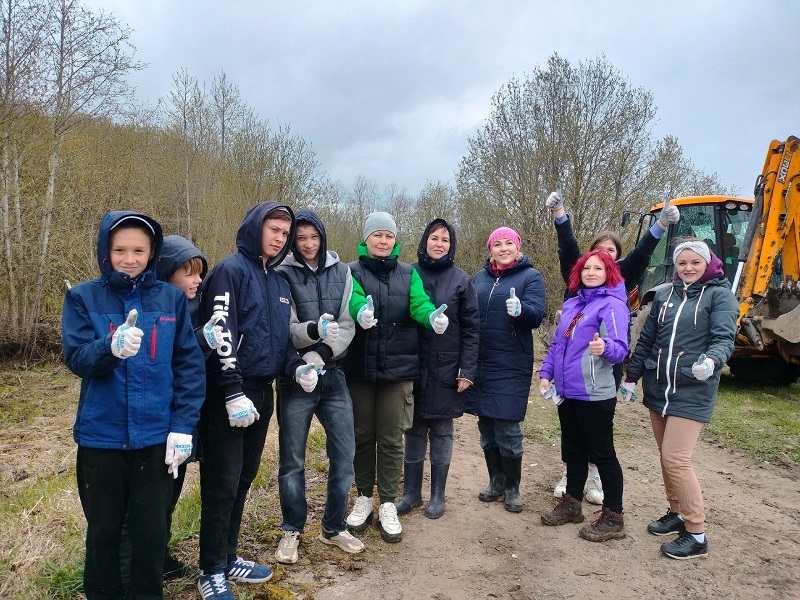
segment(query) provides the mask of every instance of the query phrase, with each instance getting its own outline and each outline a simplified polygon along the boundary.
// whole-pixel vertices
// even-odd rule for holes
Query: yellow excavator
[[[654,293],[660,286],[669,285],[674,273],[671,252],[674,238],[692,236],[704,240],[724,263],[724,268],[740,306],[737,337],[733,354],[727,365],[737,379],[758,383],[791,383],[800,376],[800,139],[791,135],[785,142],[774,140],[770,145],[762,171],[756,180],[753,199],[718,196],[682,197],[669,201],[681,209],[681,220],[670,227],[652,255],[647,271],[631,298],[632,313],[631,348],[635,344],[648,313]],[[639,218],[639,235],[656,219],[664,204],[660,202]]]

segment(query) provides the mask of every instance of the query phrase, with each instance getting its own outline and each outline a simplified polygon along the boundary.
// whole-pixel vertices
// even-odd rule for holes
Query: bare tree
[[[45,2],[26,2],[18,0],[4,0],[0,6],[2,23],[0,45],[3,50],[0,70],[0,218],[4,268],[8,282],[7,295],[4,303],[7,308],[7,329],[16,334],[27,319],[28,303],[25,297],[29,289],[18,281],[17,273],[29,271],[27,264],[32,254],[28,250],[24,234],[20,176],[27,138],[31,129],[30,115],[37,109],[37,92],[41,92],[42,71],[43,33],[51,16],[51,7]]]

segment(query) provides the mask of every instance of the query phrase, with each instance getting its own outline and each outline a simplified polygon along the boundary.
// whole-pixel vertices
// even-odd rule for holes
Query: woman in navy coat
[[[545,290],[542,275],[520,251],[521,239],[517,232],[507,227],[500,227],[490,235],[487,244],[490,254],[483,269],[474,275],[473,282],[477,292],[480,312],[480,344],[475,384],[467,390],[465,411],[479,416],[478,425],[490,479],[489,486],[479,494],[479,500],[489,502],[504,498],[506,511],[520,512],[522,508],[519,490],[523,449],[520,423],[525,417],[533,370],[533,345],[532,330],[541,324],[545,313]]]

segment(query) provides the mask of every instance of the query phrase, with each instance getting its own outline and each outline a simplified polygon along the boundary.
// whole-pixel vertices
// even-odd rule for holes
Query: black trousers
[[[130,572],[131,576],[130,598],[147,600],[163,598],[162,589],[164,555],[167,541],[167,511],[173,494],[173,480],[164,461],[166,445],[160,444],[137,450],[113,450],[78,447],[76,469],[79,495],[88,526],[86,538],[86,558],[84,572],[84,591],[89,600],[122,598],[125,591],[121,578],[119,549],[123,525],[127,516],[132,547]]]
[[[178,466],[178,478],[173,479],[173,490],[172,495],[166,516],[167,531],[166,540],[165,561],[169,553],[169,545],[171,534],[171,526],[174,512],[178,502],[184,485],[187,468],[187,461]],[[131,575],[132,545],[128,529],[127,518],[123,525],[120,549],[120,566],[123,585],[130,588]]]
[[[583,401],[566,398],[557,408],[561,425],[562,447],[567,465],[567,494],[582,501],[584,486],[588,473],[588,462],[592,462],[597,466],[604,493],[604,506],[616,512],[622,512],[623,480],[623,473],[615,452],[613,434],[613,422],[617,398],[598,401]]]
[[[246,428],[232,427],[229,423],[224,401],[218,389],[210,386],[207,399],[203,406],[200,437],[203,450],[203,458],[200,463],[201,503],[200,551],[199,566],[206,573],[221,570],[236,557],[243,510],[247,494],[258,471],[274,406],[272,386],[268,384],[260,389],[243,387],[243,392],[253,403],[261,418]]]

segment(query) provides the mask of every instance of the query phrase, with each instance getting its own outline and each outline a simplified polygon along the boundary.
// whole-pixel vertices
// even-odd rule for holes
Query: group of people
[[[521,512],[522,431],[533,374],[533,331],[545,318],[544,279],[522,252],[522,239],[514,229],[500,226],[488,237],[485,267],[471,277],[455,266],[456,230],[446,219],[435,219],[424,229],[413,265],[400,261],[395,220],[386,212],[373,212],[366,219],[356,261],[346,265],[329,246],[324,224],[317,214],[267,200],[249,209],[237,233],[236,251],[209,270],[205,257],[188,239],[166,236],[153,218],[133,211],[109,211],[99,225],[97,253],[101,276],[68,290],[64,303],[62,331],[66,365],[83,380],[73,436],[78,445],[76,476],[87,525],[84,588],[87,598],[161,598],[164,577],[195,575],[203,599],[233,599],[228,582],[260,583],[273,577],[269,566],[239,557],[238,545],[245,500],[259,468],[273,410],[279,426],[279,486],[282,536],[274,555],[278,563],[295,564],[307,519],[305,449],[313,415],[324,428],[329,462],[327,494],[319,541],[353,554],[365,550],[355,535],[373,522],[377,484],[377,525],[385,542],[400,542],[404,531],[398,518],[421,506],[424,463],[430,457],[430,492],[424,515],[435,520],[445,513],[445,490],[453,449],[453,421],[465,412],[475,414],[489,477],[480,501],[502,501],[507,512]],[[669,511],[647,528],[656,535],[681,534],[662,549],[667,556],[684,559],[707,554],[702,497],[691,464],[691,451],[712,410],[721,368],[731,353],[737,308],[716,258],[702,241],[688,240],[675,248],[676,280],[657,296],[623,383],[620,366],[628,355],[628,310],[626,288],[634,288],[658,239],[680,216],[668,207],[630,256],[621,260],[621,245],[614,233],[599,234],[582,256],[559,194],[546,200],[555,217],[562,269],[568,288],[563,313],[539,374],[540,393],[559,407],[565,486],[554,509],[540,518],[546,526],[583,522],[581,501],[591,485],[601,493],[602,516],[579,533],[595,542],[624,536],[622,471],[614,450],[613,421],[617,392],[632,400],[640,377],[661,457]],[[201,510],[199,572],[169,556],[170,523],[190,459],[200,459]],[[348,515],[348,497],[354,481],[358,495]]]

